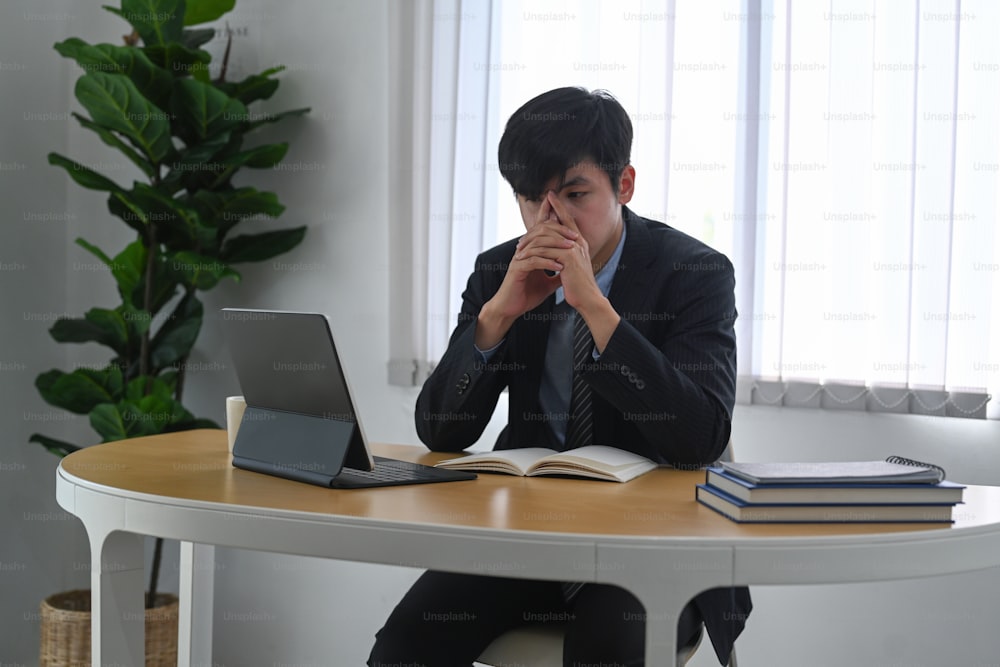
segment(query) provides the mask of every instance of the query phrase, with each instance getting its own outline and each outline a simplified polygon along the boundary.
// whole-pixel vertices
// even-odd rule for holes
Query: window
[[[983,417],[989,396],[1000,384],[1000,236],[994,231],[1000,164],[1000,10],[988,1],[877,3],[872,0],[834,0],[828,3],[746,2],[594,2],[506,0],[492,3],[435,3],[434,33],[435,76],[454,83],[441,130],[453,134],[443,173],[456,188],[444,197],[449,213],[431,208],[431,220],[448,222],[441,238],[449,239],[448,290],[431,312],[427,336],[443,351],[475,253],[523,232],[515,202],[496,165],[496,147],[506,118],[529,97],[561,85],[606,88],[633,114],[637,187],[631,209],[685,231],[732,257],[737,270],[742,400]]]

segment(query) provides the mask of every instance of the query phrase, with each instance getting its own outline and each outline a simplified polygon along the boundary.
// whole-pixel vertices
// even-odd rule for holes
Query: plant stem
[[[155,229],[151,222],[148,226],[146,245],[147,253],[145,271],[143,302],[143,310],[151,315],[153,287],[153,272],[155,264]],[[150,372],[150,335],[151,325],[144,332],[140,342],[139,365],[139,376],[147,376]]]
[[[156,225],[150,220],[147,224],[146,246],[147,250],[143,296],[143,310],[152,317],[153,297],[153,279],[158,247],[157,240]],[[153,559],[150,574],[150,583],[146,601],[146,608],[150,609],[154,607],[156,600],[160,567],[162,555],[163,539],[158,537],[155,541]],[[152,389],[151,364],[150,333],[152,328],[150,323],[142,337],[140,347],[140,375],[147,377],[145,393],[148,394]],[[154,187],[159,184],[159,165],[156,170],[152,183]]]
[[[147,222],[145,243],[147,252],[143,296],[143,310],[152,317],[153,285],[153,277],[157,252],[156,224],[151,220]],[[143,335],[140,342],[139,369],[140,376],[147,376],[151,373],[150,346],[150,332],[152,327],[150,322]],[[156,164],[156,172],[152,180],[152,186],[156,187],[159,183],[159,166]],[[152,389],[151,377],[146,384],[146,394]]]
[[[227,43],[220,69],[220,74],[218,78],[218,82],[224,82],[227,71],[231,48],[232,42],[232,32],[229,28],[228,23],[226,24],[227,38]]]
[[[183,391],[186,374],[187,360],[190,355],[185,355],[181,360],[180,359],[175,391],[175,398],[178,402],[182,402]],[[189,285],[185,287],[185,293],[183,300],[189,299],[193,296],[195,291],[194,288]]]

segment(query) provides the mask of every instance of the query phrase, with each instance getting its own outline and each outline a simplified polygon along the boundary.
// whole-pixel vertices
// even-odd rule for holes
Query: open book
[[[522,476],[553,475],[567,475],[611,481],[626,482],[657,467],[656,463],[646,458],[624,450],[602,445],[592,445],[563,452],[538,447],[501,450],[475,454],[439,462],[436,467],[481,472],[496,472]]]

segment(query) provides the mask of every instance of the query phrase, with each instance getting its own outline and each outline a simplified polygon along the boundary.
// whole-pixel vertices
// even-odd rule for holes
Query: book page
[[[594,445],[555,454],[542,459],[529,469],[527,475],[556,475],[563,474],[623,482],[634,478],[657,467],[655,463],[648,459],[630,452],[607,446]]]
[[[523,475],[538,460],[556,453],[553,449],[535,447],[533,448],[522,448],[484,452],[439,462],[436,466],[453,469],[458,469],[475,470],[473,469],[500,471],[495,464],[500,463],[510,467],[513,473]]]
[[[546,459],[545,463],[567,462],[592,468],[610,471],[624,469],[642,463],[650,463],[649,459],[625,450],[603,445],[591,445],[588,446],[554,454]]]

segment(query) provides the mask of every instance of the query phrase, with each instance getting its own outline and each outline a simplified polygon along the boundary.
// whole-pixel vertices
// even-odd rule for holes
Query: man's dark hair
[[[596,163],[608,176],[613,190],[617,195],[620,175],[629,162],[633,134],[631,121],[620,103],[605,90],[588,91],[580,87],[567,87],[551,90],[528,101],[510,117],[498,146],[499,171],[516,193],[530,199],[539,199],[546,183],[554,176],[562,177],[568,169],[588,159]]]

